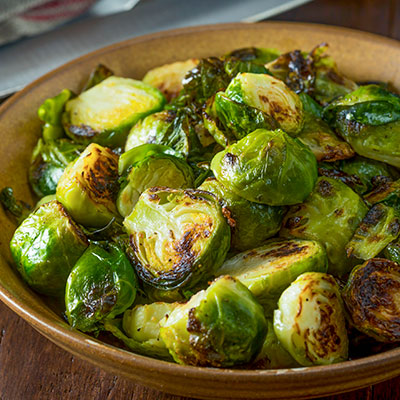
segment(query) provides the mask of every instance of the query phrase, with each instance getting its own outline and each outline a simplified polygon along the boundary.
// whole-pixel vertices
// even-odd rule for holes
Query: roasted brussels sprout
[[[226,187],[238,195],[250,201],[272,205],[287,205],[301,203],[313,189],[317,176],[317,165],[315,157],[310,150],[296,139],[292,138],[281,130],[271,131],[258,129],[216,155],[211,162],[211,168],[218,180]]]
[[[183,88],[182,82],[188,72],[197,66],[199,60],[194,58],[184,61],[180,61],[154,68],[147,72],[143,79],[143,82],[152,86],[160,90],[164,94],[168,101],[169,101],[176,97]]]
[[[295,237],[314,240],[318,240],[325,245],[329,261],[329,272],[336,276],[346,274],[351,268],[351,262],[346,256],[345,247],[353,235],[356,229],[368,211],[368,207],[364,203],[362,199],[345,184],[332,178],[320,177],[312,193],[304,203],[291,207],[284,219],[280,235],[283,237]]]
[[[237,280],[231,277],[225,276],[214,281],[207,289],[196,294],[187,303],[177,306],[161,323],[160,335],[176,362],[189,365],[219,367],[226,367],[246,363],[252,360],[262,347],[267,327],[262,308],[247,288]]]
[[[71,91],[67,89],[63,89],[56,97],[46,99],[43,104],[39,107],[38,112],[38,117],[44,124],[42,128],[42,135],[44,140],[46,141],[58,139],[64,136],[64,131],[61,120],[64,109],[67,102],[73,95]]]
[[[358,227],[350,241],[346,247],[348,257],[353,256],[359,259],[367,260],[377,256],[387,245],[398,237],[400,233],[400,222],[398,214],[394,208],[381,204],[375,204],[368,212]]]
[[[328,274],[315,272],[309,272],[301,275],[282,293],[278,304],[279,308],[274,313],[274,330],[281,344],[300,365],[306,366],[331,364],[346,360],[348,356],[348,338],[345,323],[344,310],[339,287],[334,278]]]
[[[119,167],[124,156],[131,161],[131,168],[122,186],[117,199],[117,207],[120,214],[124,217],[128,216],[132,211],[141,193],[148,188],[156,186],[164,186],[172,188],[189,188],[194,186],[194,177],[193,172],[189,165],[183,160],[173,155],[166,153],[172,150],[159,145],[146,144],[135,148],[123,154],[120,158]]]
[[[92,243],[76,263],[68,277],[65,294],[66,315],[71,326],[85,332],[98,330],[100,321],[113,318],[122,313],[132,305],[135,299],[137,288],[137,280],[133,268],[124,252],[115,245],[109,242],[106,249]]]
[[[395,208],[397,212],[400,212],[400,180],[392,182],[387,180],[376,186],[374,190],[364,196],[366,202],[371,205],[382,203]]]
[[[354,82],[340,74],[335,63],[332,58],[324,54],[328,47],[326,44],[317,45],[309,54],[296,50],[282,55],[266,65],[267,69],[276,77],[282,80],[293,90],[297,93],[308,93],[321,103],[326,104],[338,97],[346,94],[356,89],[357,85]]]
[[[258,354],[254,362],[250,364],[250,368],[265,369],[269,369],[292,368],[300,366],[288,352],[287,352],[279,341],[276,335],[273,327],[273,323],[271,319],[267,319],[267,334],[263,345],[261,350]]]
[[[231,81],[224,94],[232,100],[260,110],[274,119],[284,131],[291,135],[299,134],[303,126],[303,105],[298,95],[290,90],[282,81],[266,74],[240,73]]]
[[[239,196],[226,188],[214,178],[208,178],[198,189],[210,192],[217,197],[221,205],[230,211],[232,220],[231,232],[232,234],[231,247],[236,250],[242,251],[256,247],[260,245],[267,239],[273,236],[279,231],[283,217],[284,211],[283,207],[272,206],[251,202]]]
[[[106,146],[113,147],[124,146],[130,128],[140,119],[151,113],[158,111],[163,107],[165,100],[161,92],[149,85],[132,79],[110,76],[97,85],[82,93],[77,97],[67,102],[62,119],[64,128],[68,136],[77,142],[87,144],[93,142]]]
[[[74,143],[66,139],[60,139],[45,142],[40,138],[37,144],[33,151],[31,163],[29,170],[29,181],[35,193],[40,197],[41,197],[56,193],[57,184],[64,171],[68,164],[77,158],[84,149],[84,145]]]
[[[274,60],[279,57],[280,53],[277,49],[269,48],[251,47],[246,48],[242,48],[234,50],[224,56],[225,60],[233,58],[245,62],[251,62],[255,64],[264,65]]]
[[[162,290],[170,290],[178,288],[187,290],[194,287],[201,282],[206,282],[214,272],[223,262],[230,247],[230,230],[217,199],[210,193],[198,190],[190,189],[185,190],[155,187],[146,190],[140,197],[133,211],[123,222],[130,237],[131,248],[137,259],[135,267],[140,278],[148,284]]]
[[[271,314],[276,307],[280,295],[298,276],[305,272],[311,271],[320,272],[326,272],[328,267],[325,249],[317,241],[299,240],[277,240],[275,239],[261,247],[241,253],[227,260],[217,271],[217,275],[229,275],[235,277],[247,287],[264,307],[267,314]]]
[[[381,342],[396,342],[400,341],[400,322],[399,317],[400,309],[400,304],[398,304],[398,295],[400,287],[400,268],[398,263],[384,259],[376,258],[367,261],[363,264],[355,267],[352,271],[343,292],[343,298],[352,323],[357,329]]]
[[[63,295],[66,282],[69,274],[75,263],[83,253],[89,244],[86,237],[80,228],[70,217],[63,206],[58,201],[52,201],[41,206],[34,212],[28,216],[16,230],[10,244],[10,249],[18,270],[25,281],[38,292],[48,295],[57,296]]]
[[[60,179],[57,186],[56,193],[57,200],[64,205],[75,221],[83,225],[88,226],[100,227],[105,225],[118,215],[115,202],[119,188],[118,181],[118,156],[108,149],[93,143],[88,146],[76,160],[68,165]]]

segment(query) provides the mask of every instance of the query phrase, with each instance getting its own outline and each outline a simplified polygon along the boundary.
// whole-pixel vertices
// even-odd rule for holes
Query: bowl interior
[[[400,59],[400,46],[398,42],[370,34],[339,28],[308,24],[270,22],[261,24],[232,24],[184,29],[159,33],[126,41],[97,51],[67,64],[41,78],[7,101],[0,109],[0,130],[2,142],[0,149],[0,187],[12,186],[17,197],[33,205],[36,199],[28,187],[27,173],[32,150],[40,134],[40,124],[36,114],[38,106],[48,97],[53,96],[66,87],[78,92],[92,68],[101,62],[113,70],[118,75],[140,79],[150,68],[167,63],[192,57],[202,57],[222,54],[234,49],[251,46],[272,47],[285,51],[296,49],[310,50],[319,43],[326,42],[330,45],[330,54],[334,57],[343,73],[357,81],[374,80],[390,81],[395,87],[400,88],[400,71],[397,64]],[[72,330],[55,311],[55,306],[30,290],[21,280],[13,267],[8,245],[15,227],[0,207],[0,219],[2,227],[0,231],[0,298],[44,335],[59,345],[75,354],[115,373],[119,373],[146,385],[177,394],[215,398],[285,398],[290,395],[298,398],[321,395],[353,389],[387,379],[400,373],[400,350],[394,350],[374,356],[333,366],[274,371],[244,371],[205,369],[180,366],[139,356],[104,344],[90,337]]]

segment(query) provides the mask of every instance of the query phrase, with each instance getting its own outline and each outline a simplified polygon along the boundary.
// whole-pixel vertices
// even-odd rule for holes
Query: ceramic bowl
[[[140,79],[151,68],[163,64],[192,57],[202,57],[222,54],[234,49],[250,46],[272,47],[285,51],[301,48],[308,51],[321,42],[327,42],[330,46],[330,53],[338,63],[341,72],[358,81],[367,80],[389,81],[400,89],[400,42],[370,34],[341,28],[309,24],[269,22],[258,24],[233,24],[197,27],[170,31],[144,36],[112,45],[79,58],[51,72],[34,82],[3,104],[0,109],[0,132],[1,136],[0,157],[0,188],[12,185],[18,197],[34,204],[35,199],[28,186],[27,173],[32,150],[40,134],[40,124],[35,112],[43,100],[58,93],[63,88],[78,90],[94,66],[101,62],[113,70],[118,75]],[[192,397],[213,398],[253,398],[286,399],[292,397],[299,399],[342,392],[359,388],[400,375],[400,348],[372,356],[329,366],[283,370],[240,370],[201,368],[177,365],[137,355],[101,342],[91,337],[70,328],[46,300],[29,289],[20,278],[13,267],[8,245],[15,227],[8,219],[0,206],[0,299],[47,338],[68,351],[112,373],[127,377],[139,383],[170,393]]]

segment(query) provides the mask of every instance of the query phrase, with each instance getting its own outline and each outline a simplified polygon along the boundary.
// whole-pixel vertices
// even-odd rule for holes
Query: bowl
[[[366,33],[342,28],[311,24],[268,22],[259,24],[226,24],[173,30],[131,39],[96,51],[68,63],[37,80],[3,104],[0,109],[0,128],[2,144],[0,150],[0,187],[13,186],[17,197],[33,204],[35,199],[28,186],[27,173],[32,150],[40,134],[40,123],[35,112],[43,100],[58,93],[62,88],[79,89],[93,67],[101,62],[122,76],[142,78],[148,70],[159,65],[192,57],[202,57],[222,54],[237,48],[251,46],[273,47],[283,51],[298,49],[310,50],[317,44],[327,42],[330,46],[330,53],[337,62],[341,71],[356,81],[371,80],[391,81],[395,87],[400,88],[400,71],[397,66],[400,59],[400,42]],[[64,321],[51,303],[28,288],[14,269],[8,245],[15,227],[0,207],[0,299],[47,338],[64,349],[108,371],[131,379],[138,383],[171,393],[185,396],[217,399],[236,398],[286,399],[292,397],[300,399],[344,392],[380,382],[400,374],[400,348],[376,355],[332,365],[307,368],[272,370],[242,370],[203,368],[179,365],[140,356],[107,344],[74,330]]]

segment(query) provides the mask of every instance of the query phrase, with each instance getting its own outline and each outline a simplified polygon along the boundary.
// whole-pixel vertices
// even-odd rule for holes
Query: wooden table
[[[25,322],[0,302],[0,400],[27,400],[36,399],[45,400],[49,399],[66,400],[91,400],[98,399],[103,400],[132,399],[183,400],[188,398],[169,395],[137,385],[118,376],[114,376],[72,356],[40,335]],[[311,3],[279,16],[273,19],[324,23],[344,26],[364,30],[395,38],[400,39],[400,0],[316,0]],[[324,400],[383,400],[388,399],[392,400],[400,398],[400,377],[386,382],[346,394],[324,398]]]

